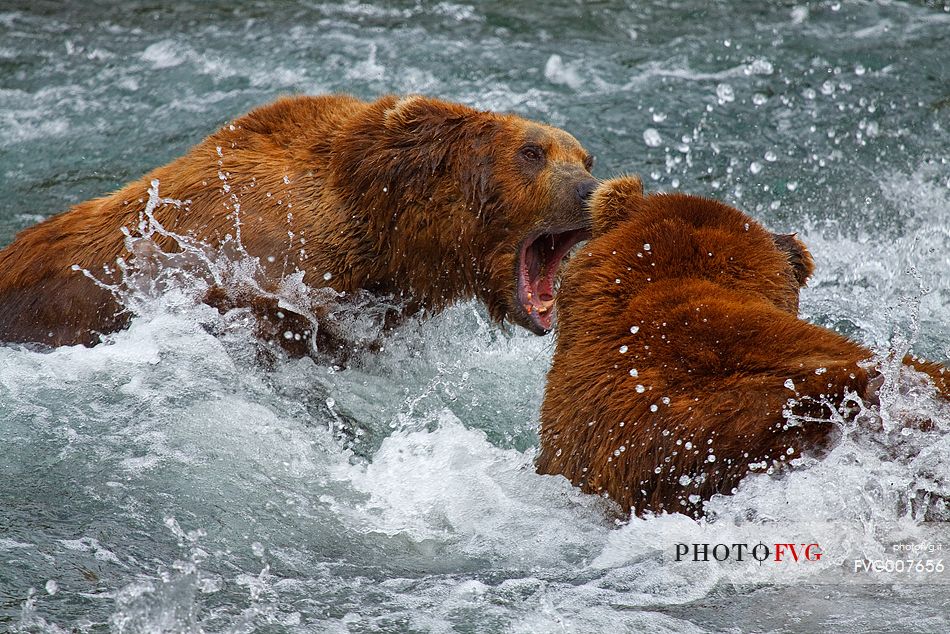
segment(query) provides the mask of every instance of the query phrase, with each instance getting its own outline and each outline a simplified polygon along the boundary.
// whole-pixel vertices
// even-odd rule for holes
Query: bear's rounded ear
[[[628,175],[605,181],[599,185],[590,198],[589,205],[592,217],[592,235],[596,237],[608,231],[621,222],[631,217],[641,209],[644,198],[642,183],[639,177]]]
[[[476,114],[475,110],[460,104],[450,103],[419,95],[409,95],[399,99],[383,112],[385,126],[392,130],[411,129],[427,125],[436,125],[451,120],[458,120]]]
[[[789,262],[793,269],[795,277],[800,286],[805,286],[807,281],[814,271],[814,262],[810,253],[804,244],[797,238],[797,234],[776,234],[772,233],[772,239],[779,250],[786,254]]]

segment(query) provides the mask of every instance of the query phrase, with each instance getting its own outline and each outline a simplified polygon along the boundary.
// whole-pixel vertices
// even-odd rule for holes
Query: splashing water
[[[720,198],[754,214],[774,230],[796,231],[814,254],[819,270],[802,297],[802,316],[868,344],[887,368],[880,405],[836,424],[841,440],[821,461],[805,460],[787,475],[760,473],[746,478],[733,496],[713,498],[702,523],[674,515],[620,521],[608,501],[581,494],[561,478],[535,475],[536,424],[553,341],[491,325],[481,307],[464,303],[428,320],[410,319],[385,340],[380,353],[360,356],[344,369],[324,360],[282,358],[262,368],[251,322],[238,311],[223,315],[199,301],[210,283],[260,291],[269,287],[258,262],[241,250],[237,216],[234,240],[218,250],[172,234],[144,213],[139,232],[125,237],[132,257],[101,279],[135,315],[130,326],[94,348],[64,347],[43,354],[16,346],[0,347],[0,629],[13,631],[218,632],[428,631],[531,632],[767,630],[809,632],[834,629],[945,631],[948,573],[854,571],[855,563],[898,559],[903,545],[950,545],[945,516],[950,490],[950,412],[923,382],[890,362],[908,351],[945,363],[950,355],[950,209],[946,93],[938,51],[950,20],[940,3],[754,5],[757,26],[735,18],[742,6],[640,4],[634,9],[554,3],[541,12],[494,2],[479,4],[256,3],[253,8],[207,2],[205,23],[184,3],[104,5],[92,2],[46,15],[25,4],[0,11],[0,118],[7,133],[0,138],[0,229],[4,237],[76,202],[102,193],[180,154],[223,121],[286,91],[424,92],[546,120],[569,129],[600,158],[597,176],[640,171],[648,189],[681,189]],[[774,544],[821,544],[822,558],[808,563],[675,559],[681,544]],[[340,301],[336,315],[356,337],[374,338],[373,297]],[[342,299],[290,277],[275,292],[290,307]],[[157,248],[159,236],[175,242],[174,254]],[[162,202],[158,183],[150,194],[150,210]]]
[[[280,361],[271,371],[256,365],[252,332],[197,301],[199,287],[165,277],[161,294],[133,267],[120,295],[139,311],[130,328],[92,349],[71,346],[43,354],[15,348],[0,348],[0,393],[6,414],[4,511],[13,527],[0,544],[11,563],[4,582],[26,590],[16,622],[21,629],[50,627],[76,613],[66,600],[78,602],[90,625],[105,622],[115,631],[237,631],[266,625],[308,629],[440,629],[447,624],[480,623],[490,630],[545,631],[560,624],[584,630],[620,623],[632,628],[687,630],[690,623],[662,613],[696,601],[715,602],[722,588],[778,583],[788,600],[800,601],[803,584],[856,583],[846,570],[853,561],[879,559],[896,543],[939,543],[946,530],[920,522],[927,511],[939,515],[950,495],[950,408],[934,399],[933,388],[891,366],[881,392],[882,408],[864,412],[856,422],[837,421],[843,438],[823,461],[807,460],[787,476],[750,475],[734,496],[713,499],[706,522],[673,515],[632,520],[617,528],[611,505],[575,490],[563,479],[533,473],[533,434],[550,343],[524,334],[500,335],[476,306],[461,305],[427,322],[412,321],[399,329],[380,353],[344,370],[305,359]],[[808,567],[758,563],[673,561],[674,544],[820,544],[824,557]],[[207,259],[208,275],[254,270],[252,262]],[[882,358],[900,358],[911,342],[911,331],[881,350]],[[933,426],[907,429],[878,422],[909,419],[927,417]],[[859,581],[887,582],[880,574]],[[471,332],[460,347],[457,332]],[[926,583],[934,575],[905,578]]]

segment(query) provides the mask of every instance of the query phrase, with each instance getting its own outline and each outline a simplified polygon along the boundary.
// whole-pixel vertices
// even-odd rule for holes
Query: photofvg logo
[[[775,543],[770,545],[761,542],[754,545],[746,543],[734,543],[730,544],[720,543],[713,544],[709,543],[675,543],[675,560],[702,562],[712,561],[723,562],[727,561],[744,562],[750,561],[780,563],[787,562],[800,563],[821,561],[822,551],[819,543]]]

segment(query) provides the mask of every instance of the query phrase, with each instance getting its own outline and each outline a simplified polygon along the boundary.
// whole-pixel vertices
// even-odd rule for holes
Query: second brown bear
[[[864,367],[872,352],[834,332],[803,321],[797,317],[799,290],[814,268],[808,251],[794,236],[772,234],[742,212],[713,200],[681,194],[643,195],[640,180],[628,176],[603,183],[593,195],[594,237],[569,264],[560,294],[556,349],[541,411],[539,473],[563,475],[586,491],[608,496],[629,512],[677,512],[701,516],[704,501],[718,493],[729,494],[749,471],[768,471],[828,442],[832,434],[831,409],[839,410],[848,391],[873,400],[878,372]],[[929,374],[944,396],[950,394],[950,377],[941,366],[907,359],[903,362]]]

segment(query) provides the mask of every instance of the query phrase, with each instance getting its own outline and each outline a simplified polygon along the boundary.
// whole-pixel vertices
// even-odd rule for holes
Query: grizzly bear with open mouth
[[[747,215],[718,201],[676,193],[644,196],[639,178],[626,177],[604,182],[592,196],[593,237],[566,268],[560,293],[556,348],[541,410],[539,474],[561,474],[585,491],[605,495],[629,512],[675,512],[701,516],[704,502],[716,493],[729,494],[749,471],[778,469],[804,452],[827,445],[833,434],[832,414],[847,418],[855,412],[845,401],[848,392],[873,403],[882,376],[867,364],[872,352],[831,330],[798,319],[799,290],[814,269],[810,253],[794,236],[772,234]],[[943,397],[950,397],[950,374],[941,366],[906,357],[903,365],[928,374]],[[921,390],[934,390],[922,381]]]
[[[567,132],[513,115],[478,111],[462,105],[419,96],[388,96],[369,103],[347,96],[281,98],[224,126],[184,156],[105,197],[87,201],[20,233],[0,254],[0,341],[95,345],[101,334],[125,327],[131,316],[109,291],[89,278],[108,273],[120,258],[128,258],[125,239],[139,231],[151,184],[161,192],[151,216],[166,230],[213,247],[237,243],[241,251],[258,258],[271,291],[288,275],[303,272],[303,282],[347,294],[362,290],[397,299],[403,315],[420,310],[437,311],[454,302],[475,297],[486,304],[493,320],[513,322],[542,335],[554,324],[555,282],[560,264],[574,245],[589,235],[587,199],[597,184],[590,173],[592,156]],[[304,354],[321,345],[314,325],[279,310],[276,298],[210,287],[206,300],[222,309],[249,307],[261,317],[262,337],[275,339],[294,353]],[[153,236],[161,251],[176,252],[176,243],[166,235]],[[320,316],[320,306],[307,306],[300,312]],[[294,329],[296,337],[280,336]]]

